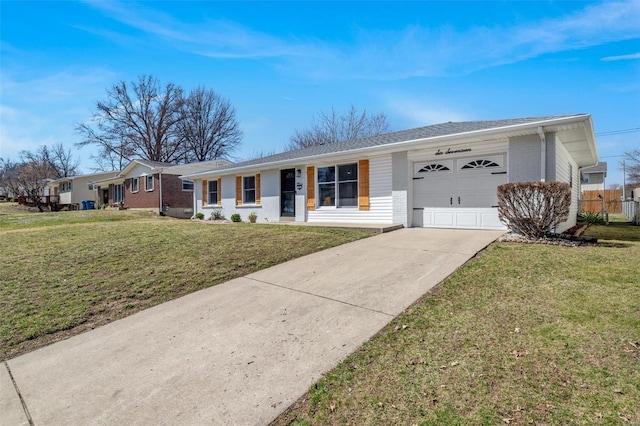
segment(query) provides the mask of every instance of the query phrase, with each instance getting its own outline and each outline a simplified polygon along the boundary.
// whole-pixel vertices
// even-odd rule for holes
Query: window
[[[88,190],[93,191],[93,190],[97,190],[98,188],[98,186],[94,184],[90,183],[88,185]]]
[[[186,180],[182,180],[182,190],[185,191],[193,191],[194,189],[194,182],[192,181]]]
[[[124,201],[124,184],[116,184],[115,186],[114,184],[113,202],[116,203],[120,203]]]
[[[480,160],[475,160],[471,161],[464,165],[461,169],[473,169],[486,168],[499,167],[501,166],[497,163],[491,160],[487,159],[484,159]]]
[[[442,164],[436,163],[431,163],[433,164],[428,164],[422,167],[418,172],[419,173],[437,172],[440,171],[450,171],[450,168]]]
[[[70,192],[72,189],[72,182],[70,181],[66,181],[68,182],[63,182],[60,186],[60,192]]]
[[[353,207],[358,207],[358,167],[357,163],[350,164],[318,168],[318,194],[320,206]]]
[[[208,183],[207,200],[207,204],[212,205],[216,205],[218,202],[218,181],[216,180],[209,180]]]
[[[139,178],[135,177],[137,178],[131,178],[130,191],[133,193],[135,193],[139,191]]]
[[[154,189],[154,180],[153,175],[149,175],[151,176],[146,176],[145,181],[145,190],[148,191],[153,191]]]
[[[256,193],[255,176],[249,176],[243,178],[243,204],[255,204],[256,200]]]

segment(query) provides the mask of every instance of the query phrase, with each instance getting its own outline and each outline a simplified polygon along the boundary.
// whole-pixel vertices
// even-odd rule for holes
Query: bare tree
[[[100,147],[98,153],[90,156],[91,159],[94,160],[96,166],[92,168],[93,171],[100,172],[105,172],[118,170],[122,170],[129,162],[128,158],[132,158],[133,154],[129,151],[127,151],[127,146],[124,144],[118,147],[114,146],[108,149],[104,147]]]
[[[153,76],[140,76],[137,82],[126,83],[122,81],[107,90],[107,100],[97,102],[92,124],[80,123],[76,129],[85,139],[78,146],[94,145],[99,147],[104,154],[118,156],[122,155],[128,161],[137,158],[170,163],[184,162],[185,156],[182,141],[177,131],[177,124],[181,119],[181,112],[183,101],[183,89],[169,82],[163,89]]]
[[[44,144],[35,151],[20,151],[20,162],[15,163],[10,160],[0,159],[0,184],[6,192],[13,196],[22,196],[33,203],[42,211],[42,199],[45,187],[50,180],[77,175],[78,161],[74,159],[70,149],[65,150],[64,146],[60,143],[50,148]]]
[[[310,127],[302,130],[295,130],[294,134],[284,149],[291,150],[332,143],[343,142],[377,135],[385,133],[389,131],[389,127],[386,116],[383,112],[376,115],[368,115],[366,110],[359,111],[352,105],[349,111],[344,114],[339,114],[333,107],[329,113],[322,111],[313,119]]]
[[[199,87],[191,92],[184,102],[182,112],[182,119],[177,126],[178,135],[184,140],[185,158],[187,162],[212,160],[228,156],[236,150],[242,140],[242,132],[236,119],[235,109],[231,105],[229,101],[219,96],[213,90]]]
[[[13,162],[9,159],[0,158],[0,194],[12,197],[20,195],[20,189],[18,181],[18,177],[21,164]]]
[[[635,150],[631,151],[625,153],[625,167],[627,175],[629,182],[635,184],[640,182],[640,148]]]
[[[18,172],[16,178],[16,185],[18,194],[23,196],[30,201],[42,212],[42,198],[44,194],[44,189],[50,180],[63,177],[63,171],[58,169],[55,163],[54,156],[47,146],[42,146],[34,152],[28,151],[20,151],[21,162],[18,166]]]
[[[50,150],[49,156],[51,164],[57,173],[58,178],[73,176],[78,175],[79,159],[74,159],[70,148],[66,149],[61,142],[57,144],[52,146]]]

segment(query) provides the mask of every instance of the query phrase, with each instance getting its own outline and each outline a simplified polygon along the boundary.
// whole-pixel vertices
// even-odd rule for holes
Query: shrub
[[[523,182],[521,183],[507,183],[498,187],[498,209],[499,217],[512,231],[531,238],[540,238],[552,230],[560,223],[568,219],[571,197],[571,189],[568,184],[557,182]]]
[[[257,219],[257,214],[254,212],[253,212],[249,214],[248,218],[251,223],[255,223]]]
[[[211,220],[225,220],[225,218],[222,212],[222,210],[214,210],[211,214]]]
[[[578,219],[583,222],[590,224],[604,225],[606,224],[606,220],[600,213],[592,212],[583,212],[579,214]]]
[[[242,222],[240,214],[236,213],[235,213],[231,215],[231,221],[234,222]]]
[[[197,218],[195,219],[203,220],[204,218],[204,214],[200,212],[198,212],[199,213],[196,213],[195,217]]]

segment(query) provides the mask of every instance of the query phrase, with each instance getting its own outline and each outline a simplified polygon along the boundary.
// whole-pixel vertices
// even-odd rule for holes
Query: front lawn
[[[275,421],[273,425],[417,425],[640,424],[640,228],[614,222],[609,226],[592,226],[586,234],[600,238],[598,246],[568,247],[511,243],[495,243],[426,295],[320,380],[295,404]]]
[[[0,361],[128,315],[146,308],[291,259],[371,235],[364,231],[273,225],[237,224],[215,225],[192,221],[161,218],[146,212],[118,211],[90,211],[47,213],[30,213],[4,204],[0,211]]]

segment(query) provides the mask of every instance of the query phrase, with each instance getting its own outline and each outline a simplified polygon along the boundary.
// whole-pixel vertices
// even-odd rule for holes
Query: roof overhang
[[[120,176],[117,176],[112,178],[100,180],[96,180],[91,182],[92,184],[100,186],[107,186],[111,184],[123,184],[125,180],[125,178]]]
[[[579,167],[592,166],[598,162],[598,156],[591,117],[588,113],[579,115],[555,118],[513,125],[418,139],[396,142],[380,145],[302,157],[270,162],[260,163],[237,167],[231,167],[182,175],[181,179],[195,180],[224,175],[241,173],[313,163],[347,156],[370,155],[380,155],[399,151],[447,145],[452,146],[474,142],[488,141],[512,137],[538,134],[538,128],[542,127],[545,132],[555,132],[569,153],[575,160]]]

